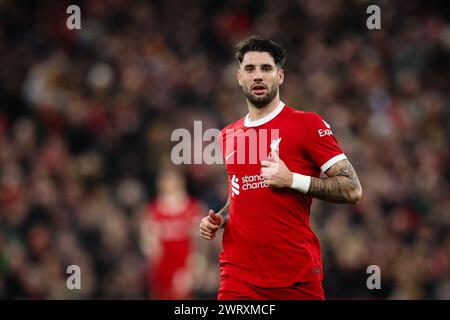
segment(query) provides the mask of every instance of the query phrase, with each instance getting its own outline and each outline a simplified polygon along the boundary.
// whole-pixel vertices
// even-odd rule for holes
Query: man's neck
[[[270,103],[265,106],[261,108],[259,108],[255,107],[252,103],[247,100],[248,107],[249,111],[249,120],[252,121],[256,121],[264,117],[269,114],[276,109],[280,102],[280,100],[279,96],[276,96]]]

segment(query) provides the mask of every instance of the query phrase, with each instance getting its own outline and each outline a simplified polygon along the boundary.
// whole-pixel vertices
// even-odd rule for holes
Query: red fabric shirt
[[[279,156],[291,171],[319,178],[321,171],[325,171],[335,163],[346,158],[336,141],[328,124],[316,113],[299,111],[280,103],[277,108],[262,119],[252,122],[245,117],[223,129],[219,137],[229,181],[230,215],[223,236],[223,250],[220,256],[220,265],[221,273],[263,287],[282,287],[292,285],[296,282],[316,281],[323,279],[320,243],[311,228],[309,220],[312,198],[291,188],[270,188],[262,182],[260,161],[267,159],[271,150],[270,146],[274,139],[280,138],[278,148]],[[252,145],[247,139],[244,147],[237,140],[251,136],[256,137],[256,144]]]
[[[149,276],[150,284],[156,287],[156,290],[171,290],[173,283],[173,278],[178,270],[185,268],[189,256],[192,252],[193,248],[193,231],[200,212],[200,207],[198,202],[195,198],[190,198],[184,207],[177,211],[170,213],[156,199],[149,204],[149,213],[153,223],[157,226],[156,230],[158,240],[160,243],[162,252],[157,261],[152,263],[149,270]],[[163,299],[167,299],[170,297],[158,297]]]

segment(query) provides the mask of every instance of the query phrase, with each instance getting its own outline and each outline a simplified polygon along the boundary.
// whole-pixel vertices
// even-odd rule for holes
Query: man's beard
[[[245,96],[255,107],[259,109],[264,107],[270,103],[275,97],[278,91],[278,87],[273,85],[272,89],[262,96],[256,96],[251,93],[251,89],[249,92],[246,88],[244,89],[243,87],[243,91]]]

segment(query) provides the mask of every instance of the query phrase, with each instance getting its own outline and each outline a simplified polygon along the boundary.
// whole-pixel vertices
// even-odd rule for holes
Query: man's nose
[[[253,81],[258,82],[262,81],[263,79],[263,75],[261,71],[259,70],[255,70],[254,75]]]

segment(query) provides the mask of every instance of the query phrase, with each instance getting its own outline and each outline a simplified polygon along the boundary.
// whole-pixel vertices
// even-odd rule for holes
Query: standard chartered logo
[[[233,175],[231,179],[231,186],[232,196],[236,196],[240,194],[240,191],[252,190],[262,188],[268,187],[268,185],[264,183],[264,179],[262,175],[252,175],[248,176],[248,175],[242,177],[240,181],[239,182],[239,178],[234,175]]]
[[[242,190],[246,190],[255,189],[261,188],[268,187],[268,185],[264,183],[264,179],[262,175],[252,175],[250,176],[246,176],[242,177]]]

